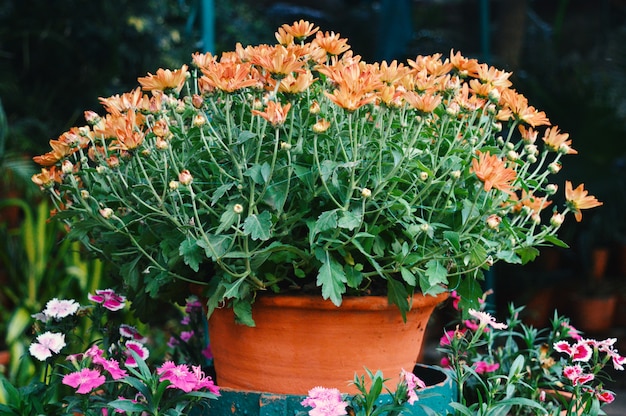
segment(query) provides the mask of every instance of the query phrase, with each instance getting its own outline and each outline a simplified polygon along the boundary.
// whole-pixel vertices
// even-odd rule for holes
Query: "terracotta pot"
[[[577,328],[585,332],[595,333],[607,331],[612,327],[614,313],[617,301],[617,296],[607,296],[605,297],[592,297],[588,298],[580,297],[576,299],[574,309],[577,313],[577,319],[576,324]]]
[[[243,390],[302,395],[315,386],[335,387],[346,393],[356,393],[356,387],[349,385],[356,373],[365,375],[365,368],[375,371],[380,370],[390,379],[388,386],[396,386],[401,369],[413,369],[419,355],[427,323],[436,305],[445,300],[449,294],[443,293],[437,297],[417,295],[404,323],[396,305],[389,305],[387,298],[371,296],[344,298],[341,308],[317,296],[264,296],[257,299],[253,307],[253,318],[257,326],[251,327],[235,324],[232,310],[227,308],[214,311],[209,320],[209,327],[217,384],[223,387]]]

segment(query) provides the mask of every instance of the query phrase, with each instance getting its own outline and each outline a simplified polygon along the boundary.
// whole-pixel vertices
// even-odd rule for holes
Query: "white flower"
[[[74,300],[61,300],[54,298],[47,302],[46,307],[43,312],[46,316],[51,317],[58,320],[68,316],[74,315],[78,311],[80,304]]]
[[[468,313],[479,321],[479,326],[490,326],[495,329],[506,329],[507,325],[503,323],[496,322],[494,317],[493,317],[488,313],[471,309],[470,309]]]
[[[30,345],[29,350],[30,354],[40,361],[44,361],[48,358],[52,356],[53,353],[58,354],[62,348],[66,345],[65,340],[65,335],[60,333],[53,333],[49,331],[37,336],[37,342]]]

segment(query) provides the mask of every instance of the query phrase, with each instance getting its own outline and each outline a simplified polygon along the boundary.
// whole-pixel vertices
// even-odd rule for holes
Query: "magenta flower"
[[[124,344],[126,348],[125,353],[127,357],[125,363],[126,367],[137,367],[137,363],[134,357],[131,352],[132,350],[138,355],[140,359],[145,360],[149,357],[149,352],[147,348],[142,344],[136,341],[129,340]]]
[[[556,351],[568,354],[573,361],[577,361],[586,362],[592,357],[593,349],[589,346],[589,342],[584,340],[580,340],[575,344],[571,346],[567,341],[560,341],[554,344],[554,347]]]
[[[585,374],[581,366],[579,365],[572,366],[568,366],[564,367],[563,371],[563,375],[572,382],[573,385],[580,385],[591,381],[596,377],[592,374]]]
[[[71,387],[77,388],[76,392],[80,394],[85,394],[89,393],[94,389],[104,384],[105,378],[98,370],[94,370],[87,368],[65,375],[62,380],[62,383]]]
[[[167,361],[162,366],[157,369],[157,373],[161,376],[159,380],[162,381],[169,381],[171,384],[170,388],[177,388],[188,393],[196,389],[198,381],[197,377],[190,371],[188,366],[183,364],[177,365],[171,361]]]
[[[196,385],[194,389],[195,390],[207,389],[210,392],[219,395],[219,389],[212,380],[210,376],[206,376],[202,370],[200,366],[192,366],[192,371],[196,379]]]
[[[118,361],[112,358],[108,360],[101,357],[94,357],[93,363],[100,366],[111,375],[112,379],[117,380],[124,378],[128,375],[126,370],[121,369]]]
[[[80,304],[74,300],[61,300],[54,298],[47,302],[46,307],[43,312],[47,316],[59,320],[65,317],[73,315],[79,310]]]
[[[499,364],[495,363],[491,364],[484,361],[479,361],[475,363],[474,364],[474,368],[476,372],[476,373],[481,374],[489,373],[495,371],[499,368]]]
[[[212,350],[210,345],[207,345],[201,352],[203,356],[207,359],[212,359],[213,357],[213,355]]]
[[[119,332],[122,337],[130,339],[144,344],[147,342],[147,338],[140,334],[138,330],[134,327],[130,325],[125,324],[121,324],[119,328]]]
[[[192,330],[190,331],[183,331],[180,333],[180,337],[184,342],[188,342],[194,335],[194,331]]]
[[[308,391],[308,396],[300,403],[304,406],[313,408],[308,412],[309,416],[338,416],[347,415],[346,407],[349,404],[343,400],[340,391],[334,388],[316,387]]]
[[[611,392],[607,391],[604,391],[595,395],[598,399],[600,401],[608,404],[613,402],[615,398],[615,395]]]
[[[88,299],[96,303],[100,304],[107,309],[112,311],[116,311],[124,308],[126,299],[124,296],[116,294],[112,289],[106,289],[104,290],[96,290],[96,294],[88,294]]]
[[[30,354],[42,362],[53,355],[51,354],[58,354],[62,348],[66,345],[65,340],[65,335],[60,333],[53,333],[49,331],[37,336],[37,342],[30,345],[29,350]]]

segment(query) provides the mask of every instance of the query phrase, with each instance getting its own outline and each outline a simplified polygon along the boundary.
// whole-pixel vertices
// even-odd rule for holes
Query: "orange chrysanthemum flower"
[[[259,86],[260,82],[258,77],[254,76],[259,74],[250,63],[215,62],[201,69],[204,75],[201,79],[200,85],[203,93],[211,89],[217,89],[228,92],[232,92],[249,87]]]
[[[406,91],[403,96],[406,102],[414,108],[422,112],[426,113],[430,113],[440,105],[442,100],[441,96],[433,94],[428,93],[420,94],[414,91]]]
[[[514,118],[526,123],[533,127],[544,125],[550,125],[550,122],[546,115],[543,111],[539,111],[532,106],[529,106],[526,97],[518,93],[514,90],[508,89],[503,89],[501,92],[501,102],[505,106],[498,114],[496,119],[504,121]]]
[[[274,88],[276,82],[280,82],[278,91],[292,94],[299,93],[303,92],[309,88],[312,83],[316,80],[310,71],[306,71],[299,73],[295,76],[292,74],[287,75],[286,77],[279,81],[272,79],[268,80],[268,83],[271,88]]]
[[[282,125],[286,120],[288,112],[291,107],[291,103],[287,103],[286,105],[282,106],[279,102],[273,101],[269,101],[265,111],[253,110],[252,109],[252,113],[262,117],[268,121],[275,127]]]
[[[335,56],[339,55],[349,50],[350,48],[345,38],[341,38],[339,33],[335,34],[334,32],[327,32],[323,34],[322,32],[317,32],[316,37],[313,42],[317,46],[325,50],[328,55]]]
[[[110,149],[124,151],[130,151],[138,148],[144,142],[145,134],[140,127],[143,125],[143,116],[131,110],[125,116],[120,118],[120,122],[116,129],[115,134],[116,140],[112,142]]]
[[[550,205],[551,205],[552,201],[548,201],[546,197],[537,197],[532,194],[528,194],[526,191],[522,190],[522,194],[521,201],[522,206],[526,207],[535,213],[538,213]]]
[[[603,203],[598,201],[596,197],[588,195],[588,191],[584,190],[584,184],[580,184],[577,188],[573,189],[572,183],[570,181],[566,181],[565,186],[565,191],[566,203],[569,209],[571,209],[574,213],[576,221],[579,222],[582,220],[582,216],[581,209],[589,209],[603,205]]]
[[[56,166],[52,166],[50,169],[42,168],[40,173],[34,174],[31,178],[32,182],[41,187],[44,188],[52,186],[55,182],[60,183],[62,182],[61,175],[61,171]]]
[[[301,19],[299,22],[295,22],[291,25],[283,24],[279,30],[279,32],[281,28],[285,32],[293,37],[298,42],[300,42],[319,31],[319,27],[315,27],[314,24],[307,21]]]
[[[164,91],[171,89],[175,91],[177,95],[181,90],[189,74],[187,65],[183,65],[180,69],[172,71],[168,69],[165,70],[161,68],[157,70],[156,75],[150,73],[145,77],[138,78],[138,81],[144,90],[149,91],[155,90]]]
[[[547,129],[544,134],[543,140],[547,148],[553,151],[558,152],[563,152],[566,154],[575,154],[579,153],[571,147],[572,140],[568,140],[570,134],[566,133],[560,133],[558,127],[554,125],[554,127]]]
[[[272,74],[281,78],[287,75],[302,69],[304,62],[298,59],[294,52],[281,45],[278,45],[270,49],[257,49],[255,54],[250,56],[250,60],[252,63],[261,67]]]
[[[337,105],[349,111],[354,111],[367,104],[374,102],[377,97],[375,94],[364,91],[352,91],[346,88],[340,88],[335,90],[334,90],[332,94],[324,90],[324,94]]]
[[[384,84],[392,86],[397,84],[399,80],[406,76],[410,73],[410,68],[401,63],[399,64],[395,59],[389,64],[385,61],[381,62],[379,66],[377,65],[375,66],[377,70],[378,77]]]
[[[441,61],[441,54],[432,54],[434,55],[422,56],[417,56],[415,60],[408,60],[408,64],[417,71],[425,70],[428,75],[440,76],[443,75],[448,74],[453,67],[449,61]]]
[[[484,191],[490,191],[493,187],[509,194],[512,194],[511,186],[516,177],[516,172],[512,169],[506,167],[506,163],[495,155],[492,155],[488,152],[484,153],[477,151],[478,158],[472,160],[471,172],[475,173],[478,178],[484,183]]]
[[[76,152],[80,148],[86,146],[89,140],[80,133],[78,127],[74,127],[68,131],[64,133],[56,140],[50,140],[49,143],[52,149],[51,151],[39,156],[33,157],[33,160],[41,166],[51,166],[64,159],[68,156]]]
[[[452,50],[450,53],[450,62],[457,71],[460,76],[467,77],[465,76],[477,77],[480,65],[476,59],[470,59],[466,58],[458,51],[455,55]]]

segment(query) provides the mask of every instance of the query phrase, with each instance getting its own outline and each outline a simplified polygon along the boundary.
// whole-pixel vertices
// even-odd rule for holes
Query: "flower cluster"
[[[512,87],[511,74],[456,53],[419,56],[404,63],[394,62],[367,63],[351,51],[346,39],[333,32],[322,32],[310,22],[301,21],[278,28],[276,45],[238,46],[220,55],[194,53],[192,65],[139,77],[140,89],[100,100],[107,114],[85,113],[88,125],[72,128],[50,143],[52,150],[34,158],[44,169],[32,178],[55,202],[54,216],[69,225],[70,235],[117,265],[132,298],[147,296],[168,298],[187,289],[189,280],[208,285],[209,312],[227,300],[240,321],[252,324],[250,306],[259,290],[313,290],[338,305],[345,294],[384,294],[405,313],[410,307],[409,297],[416,291],[431,295],[456,287],[475,308],[482,271],[497,261],[524,263],[535,259],[538,245],[563,244],[555,235],[569,212],[579,221],[584,210],[601,204],[580,185],[553,183],[552,175],[560,170],[564,156],[577,153],[570,138]],[[556,207],[552,198],[564,188],[565,207]]]
[[[126,324],[116,324],[117,320],[111,313],[120,313],[127,305],[126,298],[110,289],[96,291],[88,296],[94,305],[81,307],[75,300],[51,299],[41,313],[34,315],[36,322],[35,329],[40,332],[29,348],[31,355],[45,364],[44,385],[38,388],[44,391],[62,390],[57,384],[71,387],[73,392],[54,405],[64,407],[64,412],[94,412],[105,415],[110,409],[119,412],[146,412],[144,414],[161,414],[168,409],[176,409],[179,413],[195,404],[199,404],[219,396],[219,390],[210,377],[205,374],[199,365],[179,364],[169,360],[158,366],[155,371],[150,370],[146,362],[149,356],[148,340],[136,327]],[[95,341],[89,342],[87,349],[80,353],[68,354],[63,350],[82,347],[84,340],[75,340],[74,331],[79,325],[79,317],[88,316],[92,320],[91,336]],[[16,392],[16,397],[10,398],[7,408],[17,411],[24,411],[21,400],[37,401],[35,397],[22,398]]]
[[[411,405],[419,400],[418,391],[426,387],[426,383],[413,373],[402,370],[400,380],[395,391],[389,390],[384,384],[385,380],[380,372],[373,373],[366,369],[368,377],[369,390],[364,376],[355,375],[354,382],[360,394],[350,395],[342,395],[337,388],[316,387],[308,391],[308,396],[300,403],[305,407],[312,407],[308,412],[308,416],[341,416],[345,415],[364,416],[384,415],[393,416],[402,414],[405,402]],[[379,399],[384,388],[390,396],[390,401],[386,402]]]
[[[551,327],[540,330],[525,324],[518,318],[522,309],[510,305],[507,323],[499,323],[488,313],[474,310],[468,311],[471,318],[446,331],[440,341],[440,349],[444,354],[441,364],[450,370],[458,384],[461,404],[473,411],[485,414],[490,411],[510,412],[513,407],[519,415],[533,415],[560,414],[564,415],[595,414],[600,407],[614,400],[614,393],[607,390],[601,380],[603,368],[611,361],[615,370],[623,370],[626,360],[613,346],[617,339],[599,341],[583,338],[580,332],[571,326],[568,319],[555,313]]]

